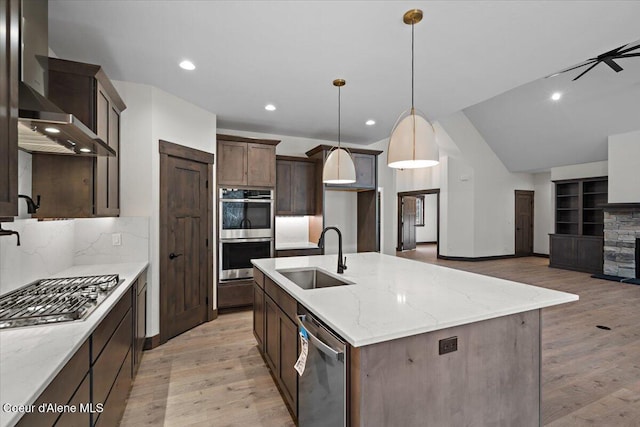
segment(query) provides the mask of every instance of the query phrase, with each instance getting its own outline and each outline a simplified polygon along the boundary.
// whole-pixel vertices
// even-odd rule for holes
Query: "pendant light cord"
[[[412,28],[411,57],[411,103],[412,111],[414,108],[414,24],[412,20],[411,30]]]
[[[342,87],[338,86],[338,91],[339,89],[338,96],[338,148],[342,147],[341,146],[341,88]]]

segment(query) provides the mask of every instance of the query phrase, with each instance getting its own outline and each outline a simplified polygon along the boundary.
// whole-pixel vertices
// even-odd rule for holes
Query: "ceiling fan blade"
[[[574,81],[575,81],[581,77],[596,66],[597,64],[598,66],[598,62],[596,62],[584,71],[579,75],[573,79],[571,80]]]
[[[607,58],[602,61],[615,71],[618,72],[622,71],[624,69],[614,61],[613,60],[612,58]]]
[[[576,66],[566,69],[563,70],[548,76],[545,78],[553,77],[566,72],[585,66],[591,64],[595,62],[599,62],[595,58],[591,60]]]
[[[622,54],[638,49],[640,49],[640,45],[637,45],[626,49],[620,50],[622,51],[617,52],[617,56],[620,56],[618,55]]]
[[[622,58],[636,57],[640,56],[640,53],[632,53],[628,54],[625,54],[616,56],[615,59]]]
[[[614,56],[619,53],[621,52],[618,52],[627,46],[628,45],[624,45],[617,48],[606,52],[602,54],[598,55],[598,58],[602,60],[603,59],[606,57],[609,57]]]

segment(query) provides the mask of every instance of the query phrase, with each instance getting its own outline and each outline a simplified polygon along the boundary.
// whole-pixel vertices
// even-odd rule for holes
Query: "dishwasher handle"
[[[299,327],[304,328],[307,333],[309,339],[314,345],[317,348],[326,355],[337,361],[344,361],[344,351],[338,351],[334,349],[322,341],[317,337],[310,332],[304,325],[304,321],[306,320],[306,315],[299,315],[297,316]]]

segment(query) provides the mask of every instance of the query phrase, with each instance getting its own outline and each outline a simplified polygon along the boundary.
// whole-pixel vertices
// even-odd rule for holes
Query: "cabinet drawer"
[[[130,375],[132,367],[130,354],[128,354],[119,372],[112,389],[104,403],[103,413],[99,414],[94,427],[102,426],[105,427],[118,426],[125,410],[130,386],[132,381]]]
[[[90,415],[88,411],[80,412],[81,406],[87,405],[90,401],[90,376],[86,375],[79,388],[69,401],[69,405],[76,408],[76,412],[65,412],[58,419],[55,425],[61,427],[76,426],[81,427],[90,425]]]
[[[93,366],[93,404],[104,403],[111,389],[118,372],[123,364],[123,361],[131,356],[129,352],[132,341],[132,317],[131,310],[129,310],[123,320],[119,325],[116,331],[105,347],[102,353]],[[131,369],[128,369],[127,374],[131,378]]]
[[[303,256],[307,256],[322,255],[322,249],[318,248],[309,248],[307,249],[299,249],[277,250],[276,253],[276,257],[284,257]]]
[[[64,404],[68,403],[89,371],[89,341],[87,340],[67,363],[36,401],[34,405],[38,406],[43,403],[55,403]],[[37,412],[24,415],[16,426],[26,427],[52,426],[61,413],[51,412],[40,413]],[[87,399],[84,403],[88,403]]]
[[[297,313],[297,302],[285,291],[268,277],[265,277],[265,288],[266,292],[277,304],[286,315],[293,321],[295,321]]]
[[[255,282],[259,287],[264,289],[264,274],[258,269],[254,267],[253,270],[253,277]]]
[[[127,312],[132,306],[132,298],[131,291],[127,291],[122,297],[121,299],[95,330],[92,336],[92,362],[96,361],[109,339],[113,334],[116,329]]]

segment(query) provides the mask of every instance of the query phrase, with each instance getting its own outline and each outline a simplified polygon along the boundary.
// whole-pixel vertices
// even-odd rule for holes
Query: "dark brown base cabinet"
[[[297,419],[298,374],[293,367],[298,357],[298,340],[297,325],[295,321],[297,313],[297,302],[270,279],[254,268],[254,334],[258,343],[258,347],[268,366],[285,403],[294,418]]]
[[[226,283],[219,283],[217,288],[218,294],[218,309],[234,309],[244,307],[251,307],[253,300],[253,279],[247,280],[238,280]]]
[[[319,248],[307,248],[303,249],[294,249],[280,250],[276,250],[276,257],[284,257],[305,256],[323,255],[323,250]]]
[[[139,364],[141,356],[141,343],[144,339],[137,335],[146,330],[146,309],[141,308],[141,295],[146,297],[146,270],[145,270],[104,319],[35,402],[36,407],[42,403],[67,404],[76,408],[77,412],[59,412],[31,413],[27,414],[20,419],[17,425],[21,427],[80,426],[102,426],[109,427],[118,425],[125,409],[129,391],[135,373],[134,364]],[[140,316],[142,310],[145,314]]]
[[[595,236],[582,236],[558,234],[550,234],[550,267],[566,269],[590,273],[602,273],[603,269],[603,237]]]

